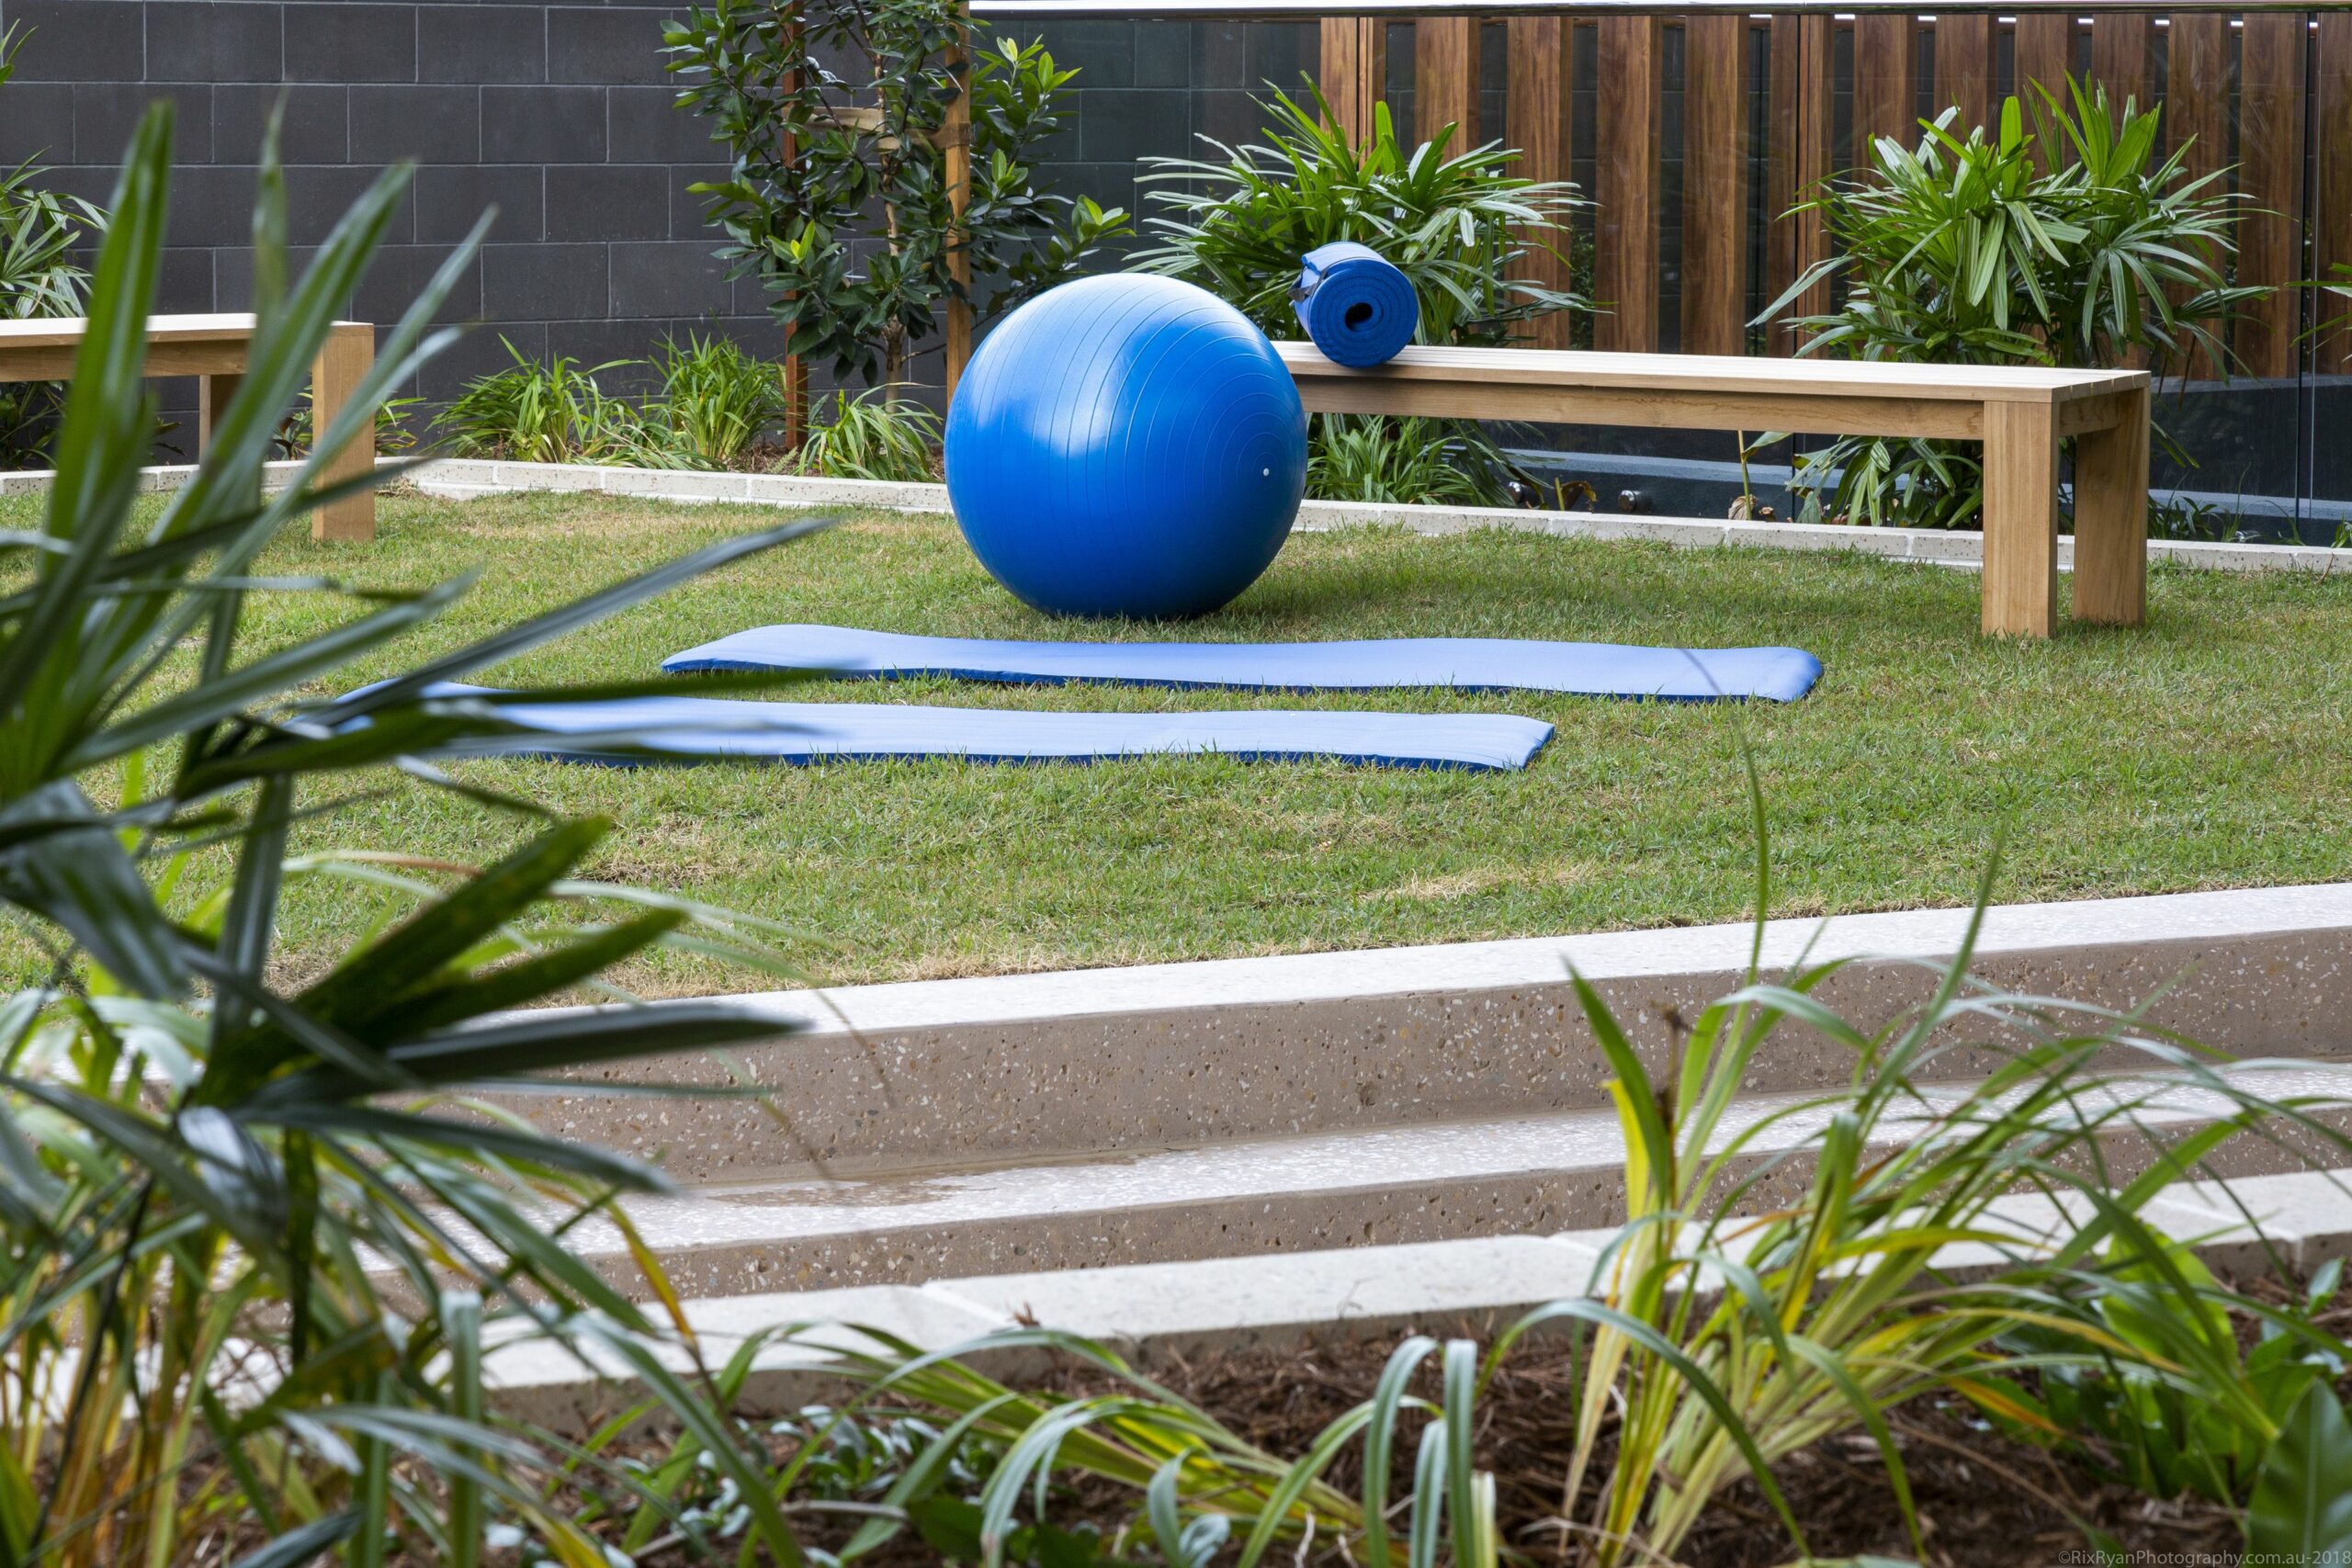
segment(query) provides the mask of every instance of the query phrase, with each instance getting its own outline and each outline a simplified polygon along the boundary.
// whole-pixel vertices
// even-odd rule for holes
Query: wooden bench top
[[[1295,378],[1303,381],[1363,379],[1385,381],[1784,396],[1795,398],[1900,398],[1942,401],[2052,403],[2132,390],[2149,384],[2145,371],[2076,370],[2038,367],[1915,365],[1894,362],[1410,345],[1385,365],[1362,371],[1337,365],[1307,342],[1282,341],[1274,345]]]
[[[254,329],[254,317],[249,313],[163,315],[148,318],[147,340],[151,343],[233,343],[250,339]],[[78,346],[88,324],[82,317],[0,321],[0,351],[14,348],[49,348]]]

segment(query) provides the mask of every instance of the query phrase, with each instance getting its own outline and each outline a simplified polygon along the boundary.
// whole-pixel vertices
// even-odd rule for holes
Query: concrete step
[[[682,1293],[699,1297],[884,1284],[1012,1271],[1062,1270],[1484,1236],[1538,1235],[1618,1224],[1623,1213],[1624,1148],[1614,1112],[1599,1109],[1225,1142],[1202,1146],[835,1177],[706,1185],[677,1195],[627,1200],[629,1215]],[[1802,1192],[1807,1170],[1800,1150],[1827,1115],[1812,1094],[1745,1096],[1724,1121],[1724,1138],[1760,1127],[1739,1168],[1782,1156],[1753,1194],[1756,1203],[1787,1202]],[[2262,1095],[2352,1100],[2352,1066],[2312,1063],[2232,1069]],[[2226,1106],[2208,1090],[2167,1087],[2138,1118],[2157,1137],[2205,1121]],[[643,1292],[622,1236],[594,1219],[571,1233],[571,1245],[618,1284]],[[2231,1176],[2292,1168],[2298,1154],[2250,1137],[2233,1145],[2214,1168]],[[2104,1141],[2111,1169],[2128,1172],[2147,1157],[2147,1137],[2120,1126]],[[1928,1100],[1961,1096],[1965,1085],[1921,1085]],[[1897,1122],[1883,1129],[1890,1143],[1908,1134]],[[2327,1152],[2309,1139],[2302,1159]]]
[[[1536,1305],[1589,1292],[1611,1232],[1589,1230],[1112,1267],[942,1278],[927,1283],[759,1293],[689,1301],[684,1309],[707,1364],[722,1364],[749,1337],[795,1324],[821,1325],[792,1340],[771,1339],[757,1352],[741,1406],[747,1415],[779,1415],[844,1393],[828,1366],[833,1348],[872,1348],[857,1326],[886,1331],[926,1351],[950,1350],[1017,1325],[1040,1325],[1109,1343],[1148,1369],[1214,1352],[1426,1332],[1489,1334]],[[2260,1273],[2274,1258],[2302,1270],[2352,1253],[2352,1171],[2310,1171],[2236,1179],[2226,1194],[2208,1181],[2173,1185],[2142,1212],[2154,1229],[2199,1250],[2218,1268]],[[591,1431],[637,1396],[626,1366],[607,1354],[537,1341],[503,1344],[487,1363],[499,1404],[515,1415],[567,1431]],[[2047,1203],[2030,1197],[1999,1201],[1998,1217],[2025,1247],[2047,1231]],[[1042,1367],[1036,1349],[997,1346],[967,1357],[989,1375],[1014,1382]],[[661,1358],[682,1371],[692,1365],[683,1348],[665,1348]]]
[[[703,1055],[613,1065],[573,1076],[574,1088],[514,1103],[547,1129],[657,1160],[680,1182],[785,1180],[823,1174],[860,1179],[973,1164],[1028,1163],[1489,1119],[1511,1120],[1601,1108],[1604,1068],[1566,980],[1571,964],[1610,1001],[1655,1069],[1668,1058],[1676,1018],[1688,1018],[1739,982],[1757,932],[1736,924],[861,987],[735,998],[799,1023],[806,1032],[730,1055],[757,1083],[774,1087],[786,1126],[752,1100],[629,1098],[597,1087],[624,1078],[722,1085],[729,1070]],[[1975,967],[1986,979],[2025,992],[2125,1010],[2162,992],[2148,1019],[2235,1055],[2352,1056],[2352,884],[1997,907],[1988,911]],[[1967,910],[1917,910],[1769,922],[1762,956],[1768,975],[1799,960],[1879,956],[1938,962],[1958,950]],[[1922,999],[1932,977],[1915,962],[1857,963],[1818,993],[1847,1018],[1870,1028]],[[1844,1049],[1790,1025],[1757,1064],[1745,1088],[1758,1095],[1803,1091],[1841,1082],[1851,1066]],[[1953,1052],[1934,1070],[1962,1078],[1989,1069],[1984,1055]]]

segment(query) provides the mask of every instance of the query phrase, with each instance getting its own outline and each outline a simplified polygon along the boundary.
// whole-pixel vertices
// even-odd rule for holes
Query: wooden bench
[[[1309,412],[1510,420],[1534,423],[1982,440],[1985,485],[1982,628],[1987,635],[2049,637],[2055,622],[2059,439],[2075,437],[2074,615],[2082,621],[2136,626],[2143,620],[2150,384],[2146,372],[1906,365],[1803,359],[1429,347],[1409,347],[1388,364],[1363,371],[1338,366],[1307,343],[1277,343]]]
[[[245,369],[254,325],[251,314],[155,316],[149,321],[146,375],[151,378],[193,376],[199,378],[198,453],[209,446],[212,421],[232,395]],[[85,320],[71,318],[0,321],[0,383],[69,379],[86,326]],[[312,367],[313,431],[323,431],[337,415],[374,362],[374,330],[365,322],[334,322]],[[319,509],[312,519],[314,538],[368,540],[374,536],[375,510],[373,492],[363,491]],[[355,438],[324,467],[328,482],[368,472],[375,457],[372,430]]]

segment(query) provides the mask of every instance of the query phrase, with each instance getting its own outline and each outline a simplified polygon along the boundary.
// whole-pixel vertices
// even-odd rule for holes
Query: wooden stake
[[[968,69],[968,26],[960,26],[958,46],[950,60],[950,67],[959,74],[960,90],[950,103],[941,134],[954,225],[949,240],[948,263],[950,274],[964,293],[949,300],[946,312],[944,396],[950,405],[972,350],[973,313],[967,299],[972,281],[968,240],[964,225],[970,205],[971,130]]]

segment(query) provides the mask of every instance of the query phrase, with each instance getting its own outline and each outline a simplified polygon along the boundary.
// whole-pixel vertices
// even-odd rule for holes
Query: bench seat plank
[[[168,343],[248,343],[256,324],[250,312],[152,316],[148,321],[148,339],[151,344]],[[0,321],[0,351],[51,347],[78,347],[85,323],[80,317]]]
[[[2146,372],[2061,369],[2045,367],[1916,365],[1893,362],[1410,345],[1385,365],[1358,371],[1332,363],[1309,343],[1285,341],[1274,345],[1300,382],[1348,380],[1545,386],[1601,389],[1767,394],[1794,397],[1890,397],[1979,403],[1990,400],[2052,402],[2129,390],[2147,383]]]

